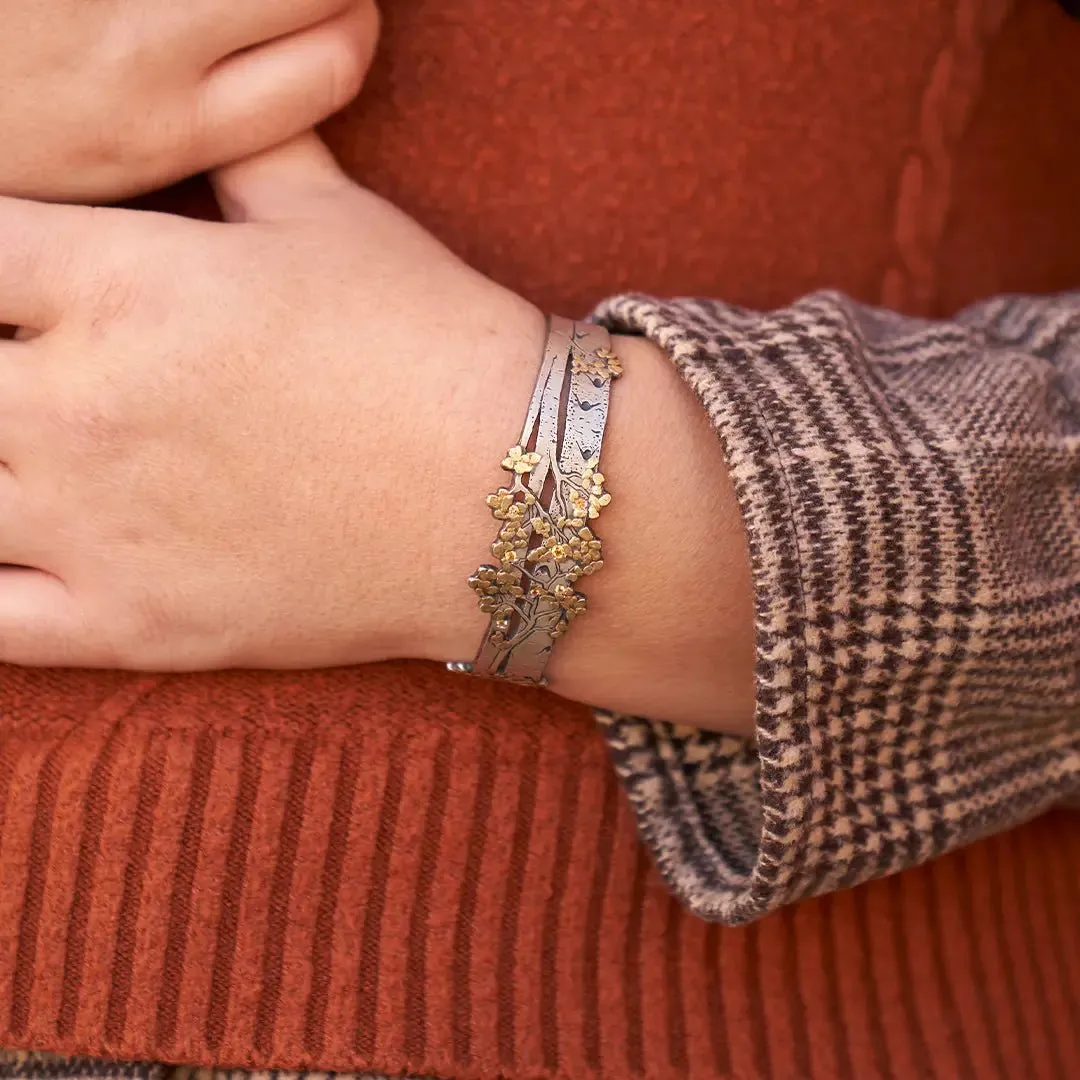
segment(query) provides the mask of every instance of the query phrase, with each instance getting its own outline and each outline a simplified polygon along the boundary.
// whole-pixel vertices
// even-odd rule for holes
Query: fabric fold
[[[638,812],[641,830],[668,882],[699,916],[734,923],[749,921],[792,901],[896,872],[1076,797],[1080,777],[1080,293],[1048,298],[1006,297],[973,307],[950,322],[915,319],[858,304],[838,294],[818,293],[776,312],[759,313],[708,300],[661,301],[637,295],[613,298],[594,313],[613,332],[645,335],[666,352],[704,405],[721,441],[744,519],[756,594],[756,739],[749,742],[629,717],[601,717],[616,764]]]

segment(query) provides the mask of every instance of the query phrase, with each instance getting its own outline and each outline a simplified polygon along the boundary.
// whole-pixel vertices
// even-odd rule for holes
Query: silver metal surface
[[[608,413],[612,376],[607,370],[612,357],[608,332],[596,325],[551,316],[541,364],[519,443],[523,451],[537,454],[540,460],[527,472],[513,479],[514,498],[531,499],[523,526],[530,533],[527,552],[532,556],[546,534],[572,538],[572,543],[589,520],[574,519],[574,500],[588,499],[589,483],[582,477],[590,467],[597,470]],[[535,561],[520,559],[499,565],[485,564],[479,572],[520,572],[524,596],[498,592],[490,580],[484,585],[497,596],[496,607],[474,662],[456,661],[446,665],[451,670],[533,685],[544,685],[544,671],[557,634],[563,633],[577,612],[564,609],[585,604],[583,595],[572,596],[568,582],[577,582],[581,567],[568,557]],[[558,527],[558,521],[577,520],[577,526]],[[565,602],[555,599],[553,589]]]

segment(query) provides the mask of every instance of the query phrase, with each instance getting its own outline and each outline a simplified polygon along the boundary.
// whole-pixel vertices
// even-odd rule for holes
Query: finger
[[[237,51],[251,48],[300,31],[334,17],[354,4],[354,0],[232,0],[226,5],[219,0],[199,0],[200,9],[197,14],[177,4],[178,28],[186,40],[192,37],[197,26],[202,26],[202,37],[212,44],[219,59]]]
[[[87,632],[83,613],[64,583],[47,572],[23,567],[0,566],[0,662],[28,666],[95,666],[91,636]]]
[[[209,168],[225,160],[237,160],[278,144],[310,128],[347,104],[359,91],[373,56],[378,27],[377,11],[370,0],[358,0],[343,13],[306,30],[226,59],[209,73],[203,88],[200,121],[205,146],[203,167]]]
[[[79,228],[86,225],[87,208],[39,203],[0,196],[0,323],[40,331],[50,329],[59,322],[70,297],[70,275],[76,249]]]
[[[333,193],[351,184],[322,140],[311,130],[278,146],[216,171],[210,176],[224,215],[228,221],[267,221],[287,219],[322,193]]]

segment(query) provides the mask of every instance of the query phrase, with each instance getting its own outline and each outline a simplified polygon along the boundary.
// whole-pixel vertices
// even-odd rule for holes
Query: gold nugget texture
[[[493,616],[489,637],[492,643],[508,650],[538,628],[556,638],[561,636],[572,620],[587,611],[587,598],[575,588],[579,580],[603,568],[602,543],[589,525],[612,500],[595,460],[578,476],[555,473],[551,506],[546,509],[521,480],[538,462],[536,454],[524,455],[520,446],[509,450],[502,466],[515,474],[510,487],[501,487],[485,499],[495,518],[503,524],[490,550],[498,563],[481,565],[468,581],[477,593],[481,611]],[[512,638],[506,635],[515,613],[520,618]]]

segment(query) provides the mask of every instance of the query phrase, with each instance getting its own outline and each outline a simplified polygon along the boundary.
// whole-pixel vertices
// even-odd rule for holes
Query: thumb
[[[277,146],[216,170],[210,175],[224,218],[229,222],[286,220],[311,214],[312,207],[321,203],[326,197],[351,186],[352,182],[342,171],[326,145],[314,131],[309,131]]]

